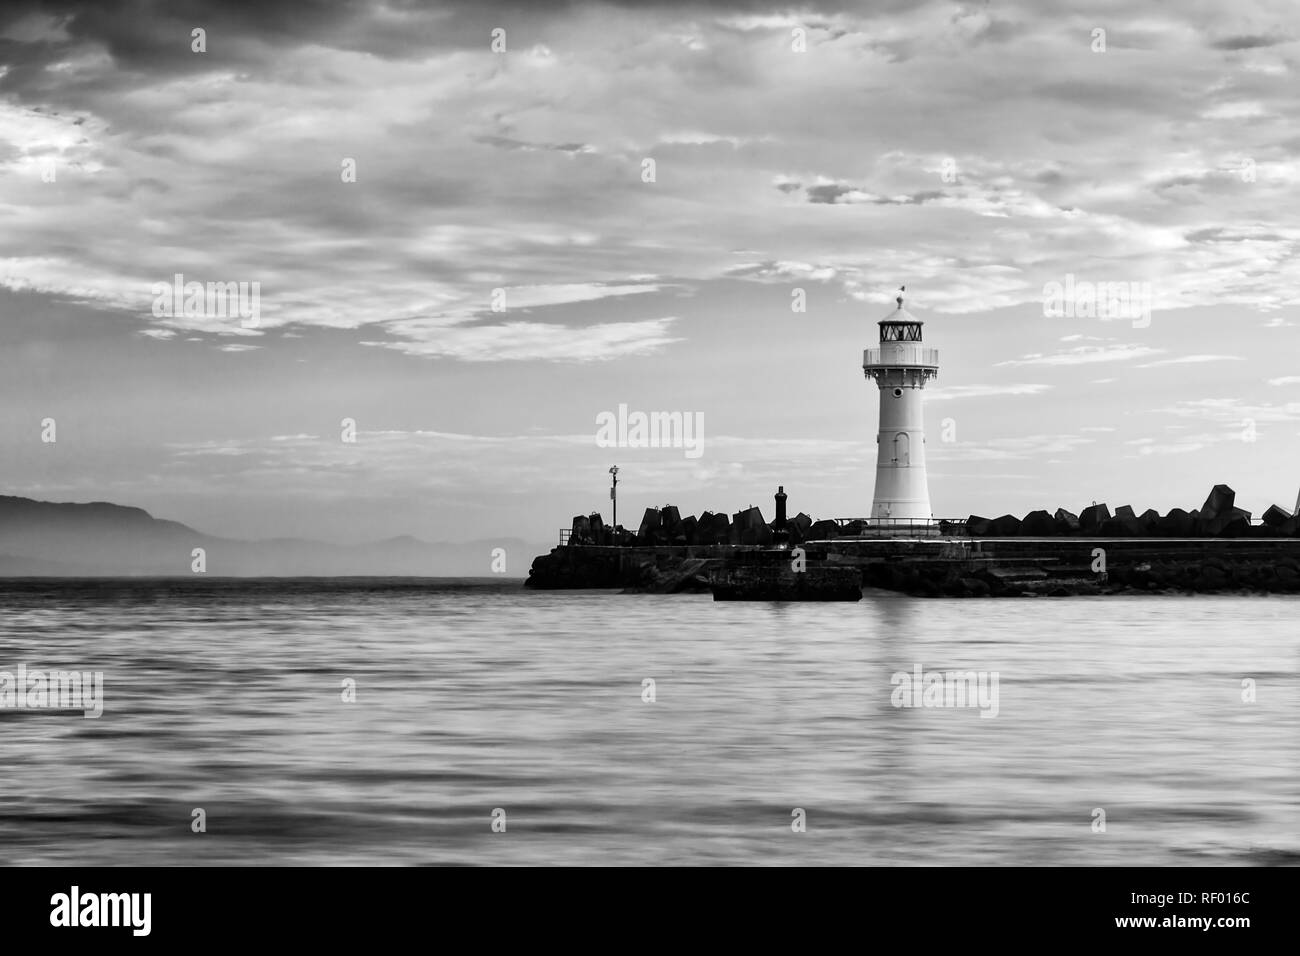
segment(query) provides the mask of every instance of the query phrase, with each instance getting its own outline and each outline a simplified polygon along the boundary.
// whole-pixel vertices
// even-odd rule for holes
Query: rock
[[[1127,508],[1127,514],[1120,514],[1121,509],[1117,509],[1116,515],[1102,521],[1099,531],[1101,535],[1109,537],[1137,537],[1144,536],[1146,532],[1145,526],[1133,513],[1132,508]]]
[[[736,513],[733,517],[733,543],[744,545],[766,545],[771,543],[771,530],[763,519],[761,511],[758,507],[751,507],[743,511]]]
[[[1270,527],[1275,528],[1283,524],[1291,517],[1290,513],[1273,503],[1263,514],[1262,519],[1263,523]]]
[[[1021,521],[1013,515],[1005,514],[995,519],[991,522],[987,533],[992,536],[1006,537],[1018,535],[1021,528]]]
[[[1233,509],[1235,502],[1235,493],[1229,486],[1222,484],[1216,484],[1211,491],[1200,511],[1202,521],[1207,522],[1213,519],[1226,514]]]
[[[1250,513],[1234,507],[1208,520],[1201,520],[1201,533],[1206,536],[1228,538],[1248,536],[1250,532]]]
[[[667,505],[660,509],[660,519],[665,537],[670,540],[681,534],[681,517],[677,506]]]
[[[591,520],[588,515],[573,515],[573,524],[569,525],[569,545],[594,545],[595,541],[591,533]]]
[[[695,516],[689,516],[681,520],[681,534],[684,538],[686,544],[696,544],[699,529],[698,520]]]
[[[966,525],[968,535],[981,537],[989,534],[991,523],[988,519],[975,515],[970,515],[967,520]]]
[[[1132,519],[1136,519],[1136,514],[1130,505],[1122,505],[1117,507],[1114,513],[1114,517],[1119,518]]]
[[[1054,536],[1057,532],[1057,523],[1046,510],[1037,510],[1029,512],[1020,524],[1020,535],[1039,537],[1044,536]]]
[[[1276,526],[1275,530],[1278,536],[1293,537],[1300,536],[1300,516],[1292,516],[1280,525]]]
[[[638,541],[651,544],[661,528],[661,514],[658,508],[646,508],[644,515],[637,534]]]
[[[838,525],[834,521],[827,519],[823,519],[813,523],[809,529],[805,540],[818,540],[837,538],[839,533]]]
[[[1155,509],[1147,509],[1138,518],[1148,535],[1155,535],[1160,519],[1160,515]]]
[[[787,528],[791,543],[796,544],[808,539],[808,534],[813,525],[813,521],[809,515],[801,512],[788,521]]]
[[[1231,579],[1224,569],[1213,565],[1206,565],[1193,581],[1193,588],[1198,591],[1211,591],[1225,589],[1231,585]]]
[[[841,528],[839,532],[841,536],[859,536],[865,533],[868,526],[867,522],[861,519],[856,519]]]
[[[1179,508],[1174,508],[1158,520],[1155,533],[1164,537],[1189,537],[1196,533],[1195,520],[1189,512]]]
[[[1074,534],[1080,532],[1080,520],[1077,515],[1062,508],[1058,508],[1054,515],[1054,519],[1057,525],[1058,533],[1063,534]]]
[[[1088,534],[1099,533],[1102,522],[1112,517],[1107,505],[1103,503],[1089,506],[1082,511],[1079,520],[1081,532]]]

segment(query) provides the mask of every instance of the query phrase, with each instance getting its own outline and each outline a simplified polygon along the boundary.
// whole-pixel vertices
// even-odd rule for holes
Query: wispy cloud
[[[947,386],[928,390],[926,397],[927,402],[1009,395],[1036,395],[1048,391],[1052,386],[1044,384],[1032,384]]]
[[[1227,355],[1200,354],[1160,360],[1149,363],[1139,364],[1136,368],[1154,368],[1172,365],[1205,363],[1227,361],[1244,361],[1243,357]]]
[[[1108,346],[1081,346],[1067,350],[1043,354],[1039,353],[1024,355],[1018,359],[999,362],[998,366],[1022,366],[1033,365],[1064,366],[1127,361],[1161,353],[1165,350],[1146,346],[1132,345],[1110,345]]]

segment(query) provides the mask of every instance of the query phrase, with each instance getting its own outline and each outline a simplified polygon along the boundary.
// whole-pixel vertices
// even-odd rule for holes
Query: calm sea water
[[[74,668],[105,673],[102,718],[32,710],[0,709],[0,859],[11,864],[997,864],[1300,864],[1300,601],[1285,596],[928,600],[871,592],[860,604],[715,603],[707,596],[649,596],[596,592],[527,592],[516,582],[354,579],[0,582],[0,670]],[[892,706],[893,674],[916,668],[998,672],[998,716],[981,718],[978,708]],[[191,832],[193,809],[205,810],[207,833]],[[792,832],[793,809],[805,812],[807,832]],[[1254,680],[1255,702],[1242,702],[1244,678]],[[505,832],[492,832],[495,809],[505,810]],[[355,702],[342,701],[344,680],[355,681]],[[1095,808],[1105,810],[1105,832],[1094,832]],[[643,701],[644,680],[654,680],[654,702]]]

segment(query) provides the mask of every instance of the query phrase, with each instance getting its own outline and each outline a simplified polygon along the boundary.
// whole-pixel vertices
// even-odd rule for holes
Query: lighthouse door
[[[901,432],[896,434],[894,441],[894,460],[901,467],[906,467],[910,465],[909,444],[909,435]]]

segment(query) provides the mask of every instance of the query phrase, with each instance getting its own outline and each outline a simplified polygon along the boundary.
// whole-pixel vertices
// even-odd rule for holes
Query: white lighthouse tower
[[[923,407],[923,390],[927,382],[938,374],[938,350],[922,346],[922,323],[903,308],[901,287],[895,311],[879,322],[879,346],[865,349],[863,365],[865,377],[876,381],[880,395],[880,407],[876,480],[871,516],[874,524],[925,521],[932,517],[926,471]]]

